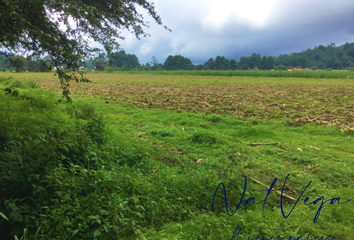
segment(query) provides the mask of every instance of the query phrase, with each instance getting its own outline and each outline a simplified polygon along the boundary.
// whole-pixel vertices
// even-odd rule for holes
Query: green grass
[[[153,75],[176,75],[199,76],[238,76],[261,77],[277,77],[306,78],[317,78],[340,79],[354,79],[354,71],[346,70],[338,70],[334,71],[318,70],[314,71],[310,70],[296,71],[280,71],[258,70],[187,70],[151,71],[136,71],[132,70],[127,72],[123,71],[117,73],[126,74],[130,74]]]
[[[230,239],[238,225],[248,237],[293,236],[334,236],[338,239],[354,239],[354,210],[352,201],[342,205],[327,203],[323,205],[318,221],[313,223],[320,204],[308,206],[303,204],[304,197],[309,197],[311,202],[322,196],[326,200],[337,197],[343,202],[354,197],[354,170],[353,166],[354,140],[352,131],[341,131],[339,126],[319,126],[316,122],[291,124],[288,118],[255,120],[251,117],[240,119],[231,115],[210,114],[202,111],[190,112],[183,110],[176,111],[163,109],[140,109],[123,102],[111,102],[107,104],[99,98],[74,99],[73,104],[58,104],[58,94],[40,89],[33,89],[24,82],[14,79],[7,79],[0,83],[9,86],[17,81],[18,98],[0,91],[0,139],[1,143],[0,164],[7,174],[1,176],[0,211],[10,220],[0,219],[0,231],[8,238],[13,235],[22,236],[25,228],[28,232],[24,237],[32,240],[38,231],[37,239],[221,239]],[[265,199],[267,188],[255,183],[251,178],[270,186],[274,178],[278,178],[276,189],[281,188],[288,173],[286,194],[297,199],[306,186],[312,182],[288,219],[282,216],[279,195],[273,193],[269,196],[262,215],[263,204],[244,204],[246,198],[255,197],[257,203]],[[211,207],[216,188],[222,181],[226,187],[229,211],[234,212],[243,192],[244,176],[247,176],[247,190],[241,207],[234,216],[227,216],[221,188],[217,193],[213,213]],[[283,202],[285,215],[289,213],[294,202],[284,197]],[[255,143],[272,143],[272,145],[251,145]]]

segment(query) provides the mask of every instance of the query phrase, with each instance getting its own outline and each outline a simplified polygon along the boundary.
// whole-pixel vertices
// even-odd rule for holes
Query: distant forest
[[[250,56],[243,56],[237,61],[234,59],[227,59],[223,56],[217,56],[215,59],[211,58],[203,64],[194,65],[189,58],[184,57],[180,55],[168,56],[164,63],[161,63],[153,56],[150,62],[144,64],[140,64],[136,54],[128,54],[122,51],[116,52],[111,56],[108,56],[104,53],[100,54],[97,58],[86,61],[86,69],[95,69],[99,71],[116,69],[125,70],[129,70],[133,69],[140,70],[216,70],[243,70],[254,69],[265,70],[280,69],[276,66],[284,66],[288,68],[328,69],[332,69],[336,70],[345,69],[350,70],[354,69],[354,42],[338,46],[333,43],[327,46],[319,45],[312,49],[308,49],[301,52],[288,54],[283,54],[276,57],[272,56],[265,56],[255,53]],[[0,67],[4,72],[7,69],[16,69],[16,71],[24,71],[41,72],[50,71],[51,62],[49,57],[29,60],[21,56],[14,56],[10,57],[0,56]]]

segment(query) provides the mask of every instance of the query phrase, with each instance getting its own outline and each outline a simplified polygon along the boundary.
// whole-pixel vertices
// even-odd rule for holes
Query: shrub
[[[26,89],[27,88],[38,88],[38,86],[36,82],[32,81],[29,81],[25,82]]]
[[[3,78],[5,77],[0,77],[0,83],[2,83],[6,86],[10,88],[20,88],[25,89],[34,88],[38,88],[37,83],[33,81],[23,81],[16,79],[15,79],[11,77]]]
[[[105,67],[105,72],[109,73],[113,73],[114,72],[114,68],[112,67]]]
[[[8,84],[8,87],[13,88],[24,88],[22,89],[26,88],[25,83],[22,81],[16,79],[12,81]]]
[[[93,115],[91,114],[95,114],[95,107],[91,104],[84,103],[80,105],[79,105],[77,110],[75,112],[77,118],[86,120],[90,118]]]
[[[4,83],[2,84],[7,85],[14,80],[14,78],[10,76],[11,77],[4,78],[6,77],[0,77],[0,83]]]
[[[283,65],[279,65],[275,67],[275,70],[283,71],[287,71],[289,69],[285,66]]]

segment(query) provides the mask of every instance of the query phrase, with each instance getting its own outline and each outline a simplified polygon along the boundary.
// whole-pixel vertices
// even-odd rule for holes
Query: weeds
[[[173,76],[177,75],[188,76],[226,76],[230,77],[233,76],[256,77],[264,77],[299,78],[317,78],[340,79],[354,79],[354,74],[347,70],[333,71],[329,68],[330,69],[323,70],[309,71],[311,70],[303,71],[286,71],[250,70],[199,70],[195,71],[191,70],[167,71],[132,71],[121,73],[122,74],[128,74],[151,75],[166,75]]]
[[[253,79],[243,80],[236,84],[224,79],[207,79],[202,83],[183,78],[170,83],[166,77],[143,80],[130,76],[122,82],[106,81],[98,74],[102,82],[81,87],[83,99],[73,101],[73,106],[57,103],[55,95],[40,89],[19,89],[18,97],[0,91],[0,170],[0,230],[2,239],[13,239],[14,235],[29,239],[230,239],[237,225],[251,237],[262,236],[287,235],[308,236],[330,235],[345,239],[353,239],[353,208],[351,203],[340,205],[324,205],[318,222],[314,225],[313,218],[319,206],[297,206],[288,219],[284,219],[280,210],[279,195],[269,194],[266,204],[245,204],[246,199],[254,197],[256,202],[262,202],[267,194],[267,188],[251,181],[251,177],[269,186],[278,177],[275,189],[281,189],[285,176],[290,173],[286,186],[288,195],[298,198],[304,187],[312,181],[304,196],[313,201],[322,195],[326,199],[339,197],[345,201],[353,197],[353,160],[352,156],[354,143],[352,131],[327,124],[316,124],[320,117],[330,118],[334,116],[340,121],[341,114],[348,113],[353,100],[350,96],[351,84],[343,80],[307,83],[299,81],[296,90],[290,81],[283,83]],[[225,186],[230,211],[235,211],[244,190],[244,175],[249,179],[243,201],[233,218],[225,214],[225,203],[223,194],[218,192],[215,199],[215,212],[209,212],[216,188],[222,181]],[[222,113],[229,104],[236,110],[241,112],[246,109],[253,115],[211,114],[204,109],[216,106]],[[265,109],[271,113],[280,112],[276,118],[260,117],[257,112]],[[283,199],[284,213],[289,213],[294,205],[289,199]],[[131,107],[143,102],[155,110],[145,110]],[[101,96],[111,97],[108,104],[101,100]],[[13,81],[7,78],[1,83],[4,90],[6,81]],[[113,98],[120,99],[125,102],[114,103]],[[141,102],[135,103],[144,92]],[[185,109],[184,102],[193,109]],[[178,105],[179,112],[171,111]],[[40,86],[50,86],[41,81]],[[304,114],[314,110],[311,116]],[[239,99],[236,105],[232,98]],[[343,110],[330,112],[337,108]],[[28,98],[21,98],[26,93]]]

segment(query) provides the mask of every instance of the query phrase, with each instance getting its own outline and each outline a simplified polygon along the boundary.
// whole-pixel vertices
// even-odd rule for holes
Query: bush
[[[83,103],[79,105],[78,104],[77,109],[70,108],[70,112],[73,117],[75,113],[75,117],[81,119],[87,120],[88,119],[93,115],[91,114],[95,114],[95,107],[91,104]],[[74,111],[71,111],[72,110]]]
[[[32,81],[29,81],[25,82],[25,87],[28,88],[38,88],[38,86],[36,82]]]
[[[25,89],[26,87],[24,82],[16,79],[12,81],[8,84],[8,87],[13,88],[20,88]]]
[[[275,67],[275,70],[283,71],[287,71],[289,69],[285,66],[283,65],[279,65]]]
[[[4,78],[6,77],[0,77],[0,83],[5,84],[3,85],[7,85],[14,80],[14,78],[10,76],[11,77]]]
[[[52,99],[39,97],[31,98],[27,101],[3,93],[0,97],[0,111],[4,113],[0,115],[0,169],[4,170],[0,173],[0,225],[1,239],[13,239],[14,235],[24,234],[23,238],[34,239],[36,234],[38,239],[72,239],[98,238],[103,239],[119,239],[128,235],[134,234],[134,224],[143,219],[144,209],[132,200],[134,196],[130,194],[135,187],[130,179],[140,179],[141,173],[145,171],[145,159],[147,155],[147,149],[139,143],[123,145],[115,144],[107,138],[106,126],[102,117],[95,115],[93,106],[87,105],[81,106],[80,111],[85,120],[76,121],[76,124],[68,122],[61,108],[66,106],[56,104]],[[117,171],[111,171],[121,166],[129,166],[136,165],[135,173],[127,173],[131,170]],[[134,219],[121,219],[123,215],[130,216],[134,215]],[[8,220],[3,220],[4,215]]]
[[[33,81],[21,81],[17,79],[15,79],[11,77],[3,78],[5,77],[0,77],[0,82],[9,88],[20,88],[25,89],[38,88],[37,83]]]
[[[105,67],[105,72],[109,73],[113,73],[114,72],[114,68],[112,67]]]

